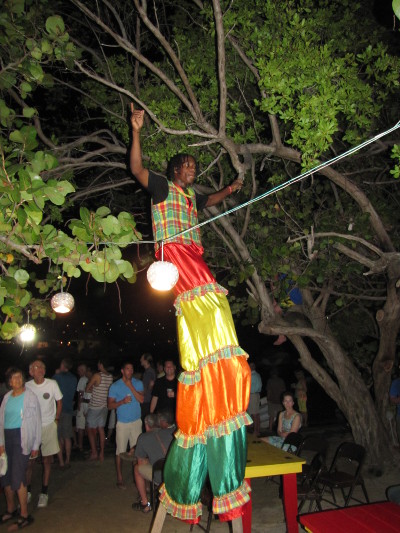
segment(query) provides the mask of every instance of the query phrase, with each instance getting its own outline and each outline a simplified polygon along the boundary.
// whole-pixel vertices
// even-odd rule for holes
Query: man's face
[[[166,377],[173,378],[175,375],[176,368],[172,361],[166,361],[164,367],[164,371],[166,375]]]
[[[43,362],[39,360],[33,362],[30,366],[29,372],[32,378],[34,379],[35,383],[41,383],[45,380],[44,379],[46,368]]]
[[[174,176],[174,182],[181,186],[186,187],[190,186],[194,183],[196,176],[196,163],[193,157],[189,156],[183,163],[180,168],[175,169]]]
[[[84,377],[86,374],[86,370],[87,370],[85,365],[79,365],[77,369],[77,370],[79,377]]]
[[[124,379],[131,380],[132,378],[134,369],[132,364],[126,364],[121,370],[122,375]]]

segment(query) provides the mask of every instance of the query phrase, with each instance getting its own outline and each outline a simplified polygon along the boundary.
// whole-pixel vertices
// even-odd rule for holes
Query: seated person
[[[272,436],[267,438],[267,442],[278,448],[282,448],[284,441],[288,434],[293,432],[297,433],[301,427],[301,414],[294,410],[294,395],[288,391],[282,394],[282,402],[284,409],[279,415],[278,420],[278,426],[277,430],[278,436]],[[286,445],[283,448],[286,452],[289,446]],[[294,445],[290,447],[294,450]]]
[[[146,432],[141,434],[137,441],[135,452],[135,456],[138,462],[134,467],[134,475],[135,481],[140,497],[139,501],[133,504],[131,508],[147,513],[151,511],[151,506],[148,500],[146,490],[146,481],[152,481],[152,467],[157,461],[166,457],[168,449],[173,439],[175,428],[173,416],[169,411],[157,414],[150,414],[145,417],[145,422]],[[161,483],[161,472],[159,472],[157,482]]]

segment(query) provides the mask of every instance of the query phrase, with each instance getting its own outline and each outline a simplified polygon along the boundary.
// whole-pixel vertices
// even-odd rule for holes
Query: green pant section
[[[164,470],[164,477],[165,487],[169,495],[175,503],[186,505],[198,504],[200,498],[200,494],[208,473],[214,497],[221,497],[233,492],[243,484],[247,453],[246,427],[244,426],[228,435],[217,438],[207,438],[207,444],[198,444],[190,448],[183,448],[178,446],[175,440],[169,450]]]

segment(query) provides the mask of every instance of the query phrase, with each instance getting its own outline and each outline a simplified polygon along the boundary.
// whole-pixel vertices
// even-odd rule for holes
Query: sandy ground
[[[116,487],[116,481],[114,461],[114,448],[111,444],[107,449],[106,457],[103,463],[85,461],[81,454],[74,454],[70,469],[62,472],[56,463],[53,467],[49,493],[49,506],[44,509],[36,509],[40,489],[41,465],[35,465],[32,488],[33,496],[30,511],[34,518],[34,523],[27,529],[31,533],[130,533],[134,532],[147,533],[150,529],[152,513],[148,515],[132,510],[131,504],[137,499],[137,492],[133,481],[131,463],[123,462],[125,481],[128,490],[121,490]],[[252,533],[282,533],[286,531],[282,506],[278,493],[278,485],[270,480],[263,478],[252,481],[253,515]],[[387,486],[400,483],[400,469],[391,469],[379,478],[364,473],[364,478],[371,501],[381,501],[385,499],[385,491]],[[168,533],[189,532],[191,527],[168,516],[164,524],[163,532]],[[350,436],[344,431],[336,431],[331,434],[325,430],[321,430],[329,437],[331,454],[335,450],[337,445],[344,440],[350,440]],[[229,532],[228,524],[213,519],[211,532]],[[0,513],[5,512],[5,501],[2,495],[0,503]],[[355,495],[361,499],[361,491],[357,487]],[[201,524],[205,525],[207,517],[207,510]],[[194,533],[202,531],[195,526]],[[2,531],[7,531],[7,527],[3,524]],[[323,504],[324,509],[330,506]],[[309,510],[306,504],[304,511]]]

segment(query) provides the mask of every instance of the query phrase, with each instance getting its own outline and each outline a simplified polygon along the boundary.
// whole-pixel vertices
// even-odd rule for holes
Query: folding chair
[[[209,477],[207,476],[205,484],[201,492],[200,499],[203,506],[208,510],[208,514],[207,523],[205,527],[199,523],[195,525],[199,528],[207,533],[209,533],[211,526],[213,514],[212,506],[213,500],[213,495],[210,482]],[[190,528],[190,531],[193,531],[194,525],[193,523]]]
[[[306,460],[306,464],[303,465],[302,474],[298,475],[302,479],[306,477],[310,468],[312,461],[316,455],[320,455],[326,470],[326,458],[328,447],[328,442],[325,438],[313,435],[309,435],[304,437],[303,441],[300,447],[299,456]]]
[[[321,502],[322,495],[319,486],[319,478],[324,469],[325,461],[324,457],[318,452],[311,461],[307,474],[298,481],[297,494],[299,500],[298,509],[299,514],[305,502],[308,500],[309,504],[308,512],[310,512],[314,501],[319,511],[322,511]]]
[[[294,454],[294,455],[298,455],[301,450],[302,444],[304,440],[304,437],[299,433],[292,432],[287,435],[281,447],[283,450],[287,444],[288,448],[284,451],[287,451]]]
[[[328,471],[321,474],[319,480],[322,487],[322,496],[327,486],[330,490],[334,501],[330,502],[337,507],[341,507],[336,502],[334,489],[340,489],[342,493],[345,502],[344,507],[348,506],[350,498],[360,503],[365,503],[352,496],[354,489],[357,485],[361,486],[366,502],[369,503],[369,499],[363,479],[361,475],[361,471],[366,455],[366,451],[363,446],[349,442],[344,442],[338,446],[332,463]],[[344,489],[349,488],[346,496]]]
[[[153,511],[153,515],[155,514],[158,503],[158,489],[162,482],[163,478],[163,470],[165,462],[165,457],[157,461],[153,464],[152,471],[152,476],[150,496],[150,501]],[[157,473],[161,473],[161,479],[157,474]]]
[[[285,449],[286,444],[289,447],[285,451],[289,452],[297,456],[301,450],[301,446],[304,438],[300,433],[292,432],[287,435],[282,444],[281,449]],[[275,480],[274,476],[266,478],[268,483],[268,480],[280,485],[280,494],[282,491],[282,476],[279,476],[279,480]]]

